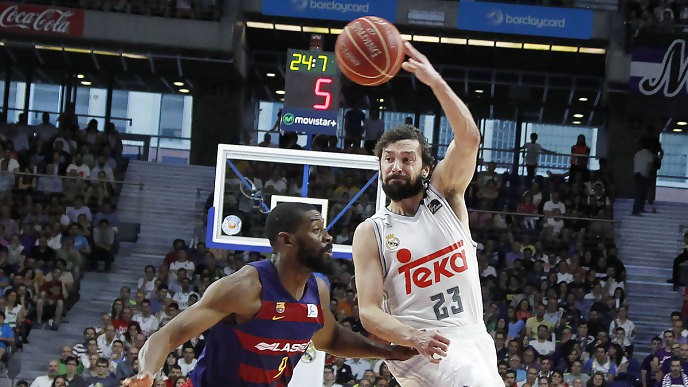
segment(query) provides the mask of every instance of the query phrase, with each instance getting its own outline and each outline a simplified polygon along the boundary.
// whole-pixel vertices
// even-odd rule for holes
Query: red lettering
[[[449,260],[449,257],[446,257],[438,261],[433,262],[434,276],[435,283],[440,282],[443,275],[448,278],[455,276],[452,272],[447,270],[447,264]]]
[[[452,255],[451,259],[451,263],[450,263],[452,270],[457,273],[460,273],[468,269],[467,264],[467,263],[464,251],[462,250]],[[457,267],[457,260],[461,259],[461,265]]]
[[[450,278],[469,269],[468,268],[464,249],[459,250],[463,245],[463,240],[446,247],[426,256],[416,260],[412,260],[410,251],[404,249],[405,255],[398,261],[404,264],[399,267],[398,272],[404,275],[406,295],[410,294],[414,285],[419,288],[425,288],[441,281],[443,277]],[[425,267],[424,264],[430,264]]]
[[[431,279],[432,272],[429,268],[423,267],[419,267],[421,268],[416,269],[413,275],[413,281],[416,286],[420,288],[424,288],[429,286],[433,284],[433,282]]]

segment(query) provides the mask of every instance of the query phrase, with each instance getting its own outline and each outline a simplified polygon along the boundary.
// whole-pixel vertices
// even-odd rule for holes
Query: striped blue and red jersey
[[[299,360],[308,347],[313,334],[324,326],[324,319],[315,275],[309,277],[302,299],[297,301],[282,286],[275,268],[269,259],[250,263],[257,270],[262,287],[262,304],[257,314],[251,320],[238,324],[225,321],[218,323],[207,332],[205,348],[190,376],[193,387],[286,387],[291,378],[293,371]]]

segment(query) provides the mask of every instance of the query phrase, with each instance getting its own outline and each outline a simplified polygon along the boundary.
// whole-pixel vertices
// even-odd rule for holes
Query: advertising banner
[[[630,72],[629,88],[631,105],[641,109],[667,113],[673,113],[680,109],[683,113],[688,102],[688,42],[686,36],[651,32],[642,32],[634,42]]]
[[[365,16],[378,16],[386,19],[392,22],[396,22],[397,4],[397,0],[262,0],[262,13],[266,15],[313,19],[349,21]]]
[[[34,5],[31,4],[0,2],[0,30],[22,33],[33,33],[38,34],[81,37],[83,32],[84,18],[84,13],[82,10]]]
[[[487,2],[481,2],[459,1],[458,21],[457,25],[460,30],[464,30],[511,34],[578,39],[583,40],[592,38],[593,14],[592,10],[518,5]]]

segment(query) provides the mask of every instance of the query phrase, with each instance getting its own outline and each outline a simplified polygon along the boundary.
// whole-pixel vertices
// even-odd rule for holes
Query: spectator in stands
[[[99,171],[96,176],[96,180],[89,185],[84,194],[84,199],[87,204],[94,207],[101,207],[105,202],[110,200],[115,193],[115,189],[112,183],[107,180],[106,171]]]
[[[189,278],[183,278],[181,281],[181,290],[175,293],[172,299],[179,307],[180,311],[183,311],[187,309],[189,305],[189,297],[194,294],[198,297],[196,293],[191,290],[191,282]]]
[[[555,349],[555,345],[552,341],[548,340],[549,332],[549,326],[545,324],[540,324],[537,329],[537,339],[529,341],[529,345],[534,349],[535,349],[540,356],[548,356],[554,353]]]
[[[132,376],[136,374],[134,364],[137,360],[139,349],[135,347],[130,347],[127,352],[126,361],[123,361],[118,364],[115,373],[115,377],[118,381]]]
[[[119,363],[124,362],[126,358],[124,346],[124,342],[121,340],[114,340],[112,344],[112,353],[109,359],[109,370],[113,375]]]
[[[110,373],[109,366],[109,362],[107,358],[103,357],[97,360],[96,365],[96,376],[88,378],[86,378],[86,385],[98,385],[104,387],[119,387],[119,381]]]
[[[643,138],[640,144],[641,149],[637,151],[634,157],[634,168],[635,190],[635,195],[633,204],[632,215],[638,216],[644,211],[644,207],[647,196],[647,191],[649,187],[649,180],[655,167],[655,157],[649,149],[647,139]]]
[[[5,318],[5,312],[0,310],[0,359],[3,363],[7,364],[7,360],[8,348],[10,348],[14,345],[15,341],[15,337],[13,329],[10,325],[6,323]]]
[[[142,331],[145,336],[148,337],[153,333],[159,329],[159,322],[156,317],[152,314],[151,303],[148,299],[144,299],[141,304],[140,312],[133,317],[133,321],[137,322],[141,328]]]
[[[67,166],[66,173],[69,175],[71,171],[75,171],[77,177],[81,179],[88,180],[90,177],[91,172],[89,166],[83,163],[83,158],[82,154],[78,153],[73,157],[72,163]]]
[[[132,324],[136,325],[138,332],[141,332],[141,328],[138,323],[132,320],[133,316],[132,308],[128,307],[124,307],[121,313],[120,318],[114,319],[112,323],[115,328],[117,332],[117,336],[120,337],[126,333],[130,325]]]
[[[344,125],[345,137],[343,147],[344,150],[356,144],[360,147],[361,138],[363,131],[363,124],[365,119],[365,115],[361,109],[360,103],[357,103],[355,107],[346,112],[344,118]]]
[[[63,272],[59,267],[55,267],[52,272],[52,278],[44,283],[40,290],[40,295],[37,300],[36,304],[37,312],[37,318],[36,320],[39,325],[46,322],[46,329],[58,330],[64,309],[64,301],[70,297],[65,284],[60,279],[62,276]]]
[[[112,354],[112,346],[114,342],[118,338],[117,331],[114,325],[110,324],[106,326],[104,333],[100,335],[97,339],[97,343],[98,349],[102,354],[103,358],[109,359]]]
[[[581,360],[574,360],[571,366],[570,371],[564,374],[564,382],[572,386],[575,380],[580,379],[581,384],[587,384],[588,380],[591,379],[589,375],[582,372],[583,366]]]
[[[182,358],[179,359],[177,363],[181,369],[182,375],[186,377],[191,370],[193,370],[197,362],[195,351],[193,347],[189,346],[184,346],[182,350]]]
[[[186,249],[186,245],[183,239],[175,239],[173,243],[173,248],[165,257],[163,263],[163,265],[168,266],[177,260],[177,252],[181,250],[185,250]],[[261,187],[262,189],[262,184]]]
[[[684,371],[681,363],[681,359],[677,357],[672,357],[670,360],[670,372],[664,376],[662,382],[662,386],[679,386],[688,387],[688,376]]]
[[[609,357],[605,348],[605,346],[600,344],[595,346],[594,351],[594,356],[587,361],[584,367],[584,371],[592,376],[594,381],[597,374],[601,373],[605,380],[612,381],[617,373],[616,365]]]
[[[99,206],[100,210],[94,217],[93,220],[93,224],[96,225],[103,219],[107,219],[110,225],[115,228],[119,226],[120,222],[119,218],[117,214],[114,210],[112,205],[109,201],[105,201]]]
[[[50,114],[47,112],[42,112],[42,120],[41,124],[35,125],[34,130],[38,139],[46,143],[50,141],[53,137],[57,135],[58,131],[56,126],[50,122]]]
[[[688,262],[688,231],[685,232],[683,237],[684,247],[682,253],[677,256],[673,261],[672,278],[667,281],[674,284],[674,291],[678,290],[678,287],[688,285],[681,281],[681,266],[684,262]]]
[[[31,385],[31,387],[52,387],[53,381],[58,374],[58,362],[55,360],[51,360],[48,365],[48,370],[47,375],[43,375],[39,376],[35,379]]]
[[[570,178],[575,178],[579,174],[581,174],[583,178],[587,177],[588,168],[590,153],[590,147],[586,143],[586,137],[582,134],[577,137],[577,142],[571,148],[571,166],[569,174]]]
[[[104,265],[105,271],[110,272],[114,260],[115,248],[115,232],[107,219],[101,219],[97,227],[93,231],[93,244],[94,244],[91,264],[94,268],[100,260],[104,261]]]
[[[164,309],[171,302],[171,298],[169,296],[168,292],[168,288],[166,284],[160,284],[157,288],[155,296],[150,300],[151,304],[151,312],[156,315]]]
[[[365,133],[365,148],[368,154],[372,155],[375,145],[380,138],[384,132],[385,128],[383,127],[385,126],[384,121],[380,118],[380,114],[379,109],[373,108],[370,112],[370,117],[365,120],[363,125],[363,129]]]
[[[89,207],[84,206],[83,198],[81,196],[77,196],[74,201],[72,206],[67,207],[66,212],[69,218],[70,222],[74,223],[78,223],[78,216],[84,214],[86,218],[90,223],[92,220],[92,215]]]
[[[73,356],[66,357],[65,365],[66,363],[65,373],[60,373],[65,377],[67,384],[64,386],[75,387],[85,387],[87,386],[84,379],[79,373],[84,371],[78,371],[79,365],[78,359]]]

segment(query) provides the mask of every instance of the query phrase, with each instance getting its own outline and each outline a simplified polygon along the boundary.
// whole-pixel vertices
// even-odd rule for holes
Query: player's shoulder
[[[257,268],[251,265],[246,265],[229,276],[224,277],[217,281],[220,291],[233,291],[237,289],[247,292],[248,295],[259,294],[262,290],[263,286]]]

